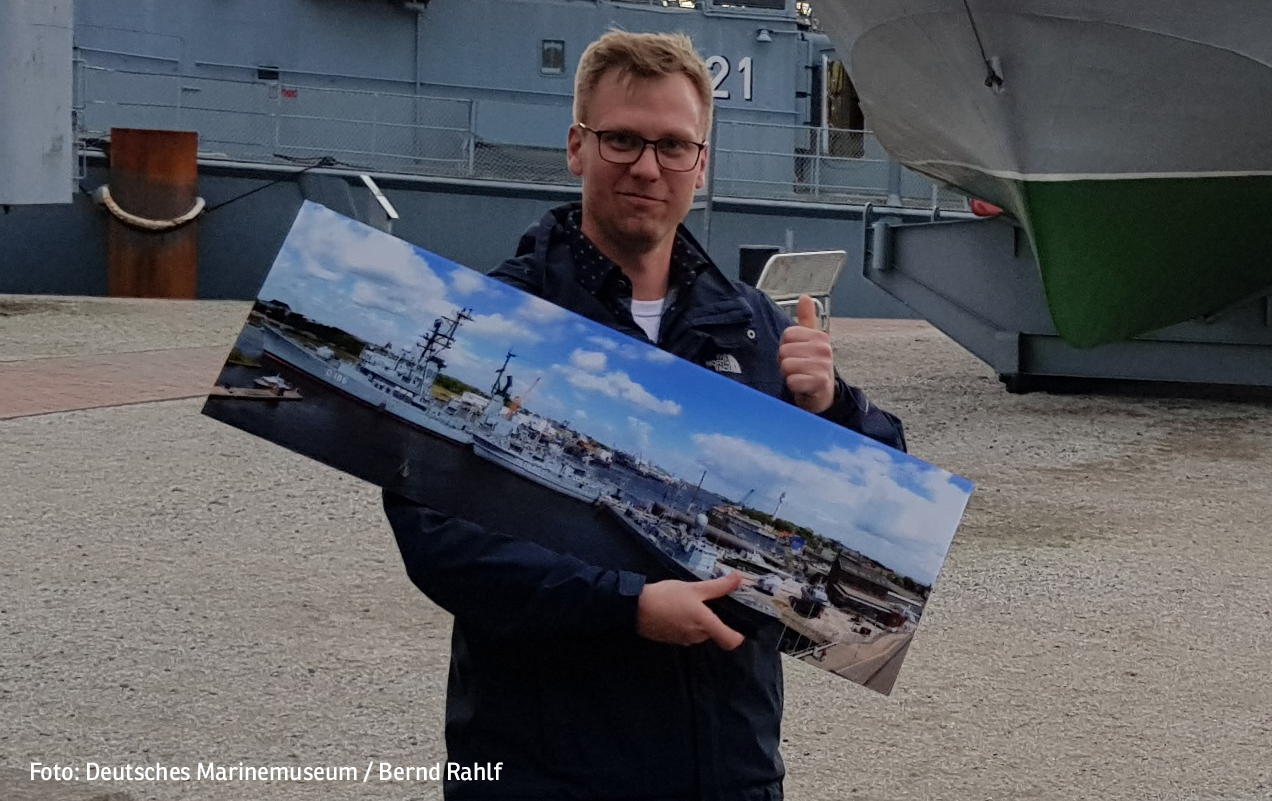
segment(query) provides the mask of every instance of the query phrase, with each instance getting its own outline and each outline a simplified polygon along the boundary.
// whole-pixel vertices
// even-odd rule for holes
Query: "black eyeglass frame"
[[[596,136],[598,153],[602,159],[609,163],[627,166],[634,164],[642,158],[646,149],[653,147],[656,161],[660,168],[668,171],[682,173],[691,172],[699,166],[703,152],[708,142],[697,142],[671,137],[654,140],[647,139],[629,131],[609,129],[605,130],[593,129],[579,121],[576,125],[581,129],[592,133]],[[642,144],[641,149],[633,151],[636,155],[628,161],[616,161],[605,156],[602,146],[602,138],[608,134],[620,134],[640,140]],[[685,144],[697,146],[698,150],[691,166],[684,168],[671,167],[664,164],[658,144],[668,141],[673,141]]]

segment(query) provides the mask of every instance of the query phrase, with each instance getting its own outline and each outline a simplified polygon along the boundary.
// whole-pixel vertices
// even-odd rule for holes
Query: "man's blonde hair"
[[[680,74],[685,75],[692,83],[703,110],[703,139],[710,131],[712,119],[713,87],[709,69],[687,35],[679,33],[634,33],[618,30],[610,30],[587,47],[581,57],[575,76],[573,114],[575,122],[585,122],[585,111],[598,83],[607,72],[616,71],[621,79],[649,79]]]

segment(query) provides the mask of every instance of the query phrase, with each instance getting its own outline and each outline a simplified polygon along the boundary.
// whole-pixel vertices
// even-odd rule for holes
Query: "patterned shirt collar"
[[[564,217],[563,226],[574,263],[576,280],[587,291],[609,305],[616,301],[625,306],[631,300],[631,285],[619,266],[601,252],[581,230],[581,208],[575,208]],[[698,276],[708,265],[706,259],[690,245],[678,230],[672,251],[667,295],[684,297]]]

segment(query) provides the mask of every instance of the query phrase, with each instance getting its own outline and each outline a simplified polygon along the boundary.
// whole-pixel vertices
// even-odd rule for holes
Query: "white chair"
[[[757,281],[756,286],[793,317],[799,297],[806,294],[813,298],[820,328],[828,332],[831,309],[831,296],[838,278],[846,262],[846,250],[781,253],[770,256]]]

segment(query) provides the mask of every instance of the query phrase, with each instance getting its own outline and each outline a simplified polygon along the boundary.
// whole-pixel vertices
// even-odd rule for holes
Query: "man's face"
[[[705,140],[703,109],[690,80],[682,74],[649,79],[633,78],[624,80],[613,70],[600,78],[581,121],[591,130],[585,131],[575,125],[569,129],[567,154],[570,172],[583,178],[583,232],[611,258],[648,252],[669,240],[690,209],[695,190],[704,186],[707,157],[705,149],[696,166],[688,172],[673,172],[659,166],[653,147],[647,147],[637,162],[627,165],[610,163],[600,157],[595,130],[628,132],[650,140],[674,138],[697,143]]]

